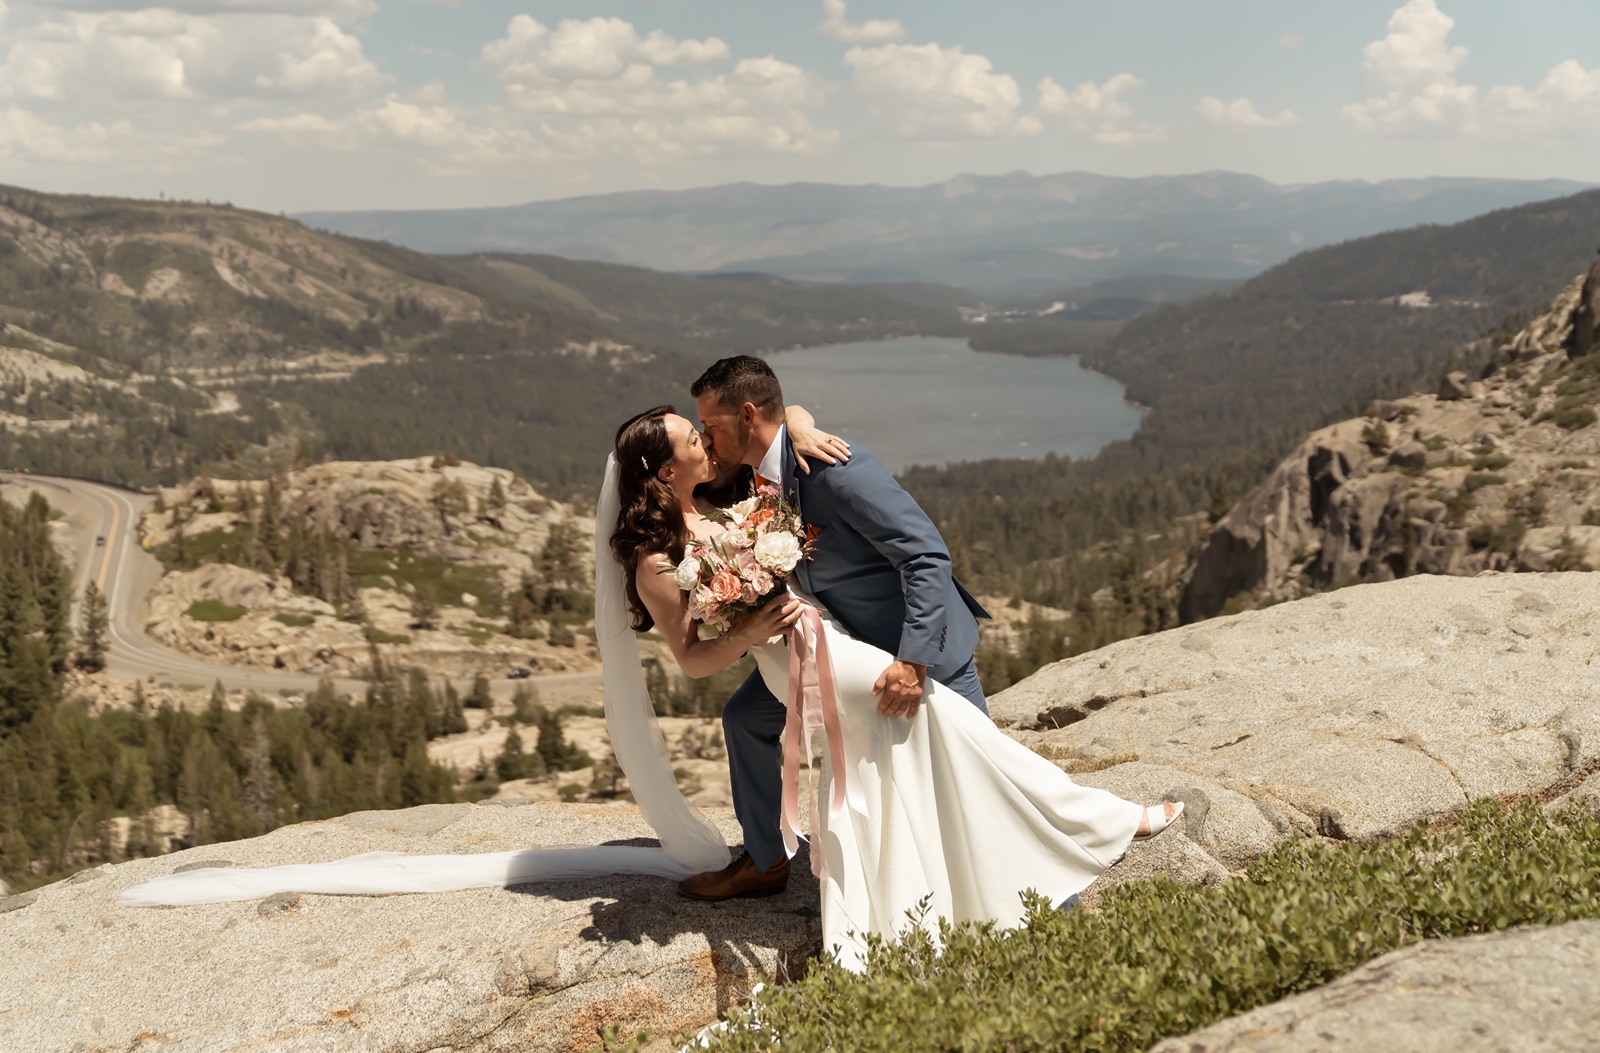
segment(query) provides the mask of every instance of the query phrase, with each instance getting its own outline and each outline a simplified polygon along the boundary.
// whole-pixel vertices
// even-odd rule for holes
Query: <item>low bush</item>
[[[192,604],[186,611],[187,616],[193,620],[205,622],[221,622],[234,621],[243,617],[247,612],[247,608],[225,604],[217,600],[201,600]]]
[[[1100,911],[1056,911],[1034,896],[1025,928],[1000,933],[987,926],[942,926],[938,944],[918,928],[896,942],[874,941],[864,975],[819,963],[796,983],[766,990],[753,1006],[730,1014],[730,1028],[710,1037],[708,1049],[719,1051],[793,1050],[1134,1051],[1330,981],[1381,955],[1421,940],[1600,917],[1600,818],[1570,811],[1551,817],[1535,803],[1478,802],[1449,830],[1420,827],[1392,840],[1334,846],[1307,839],[1288,841],[1257,861],[1239,878],[1204,889],[1163,877],[1107,891]]]

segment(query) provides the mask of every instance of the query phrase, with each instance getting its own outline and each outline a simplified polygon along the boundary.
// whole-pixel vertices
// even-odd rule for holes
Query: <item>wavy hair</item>
[[[675,462],[675,451],[663,420],[666,415],[676,413],[674,406],[657,406],[628,420],[618,430],[614,444],[617,458],[620,512],[610,539],[611,551],[624,569],[626,593],[634,630],[643,632],[655,625],[637,590],[636,575],[641,558],[655,552],[665,553],[674,563],[681,561],[690,535],[673,489],[659,478],[660,469]]]

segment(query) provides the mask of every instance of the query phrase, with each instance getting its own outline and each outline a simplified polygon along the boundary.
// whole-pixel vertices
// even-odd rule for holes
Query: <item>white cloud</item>
[[[998,138],[1039,133],[1043,126],[1037,117],[1022,112],[1022,94],[1014,77],[995,72],[988,57],[966,53],[959,45],[947,48],[932,43],[923,45],[891,44],[872,48],[856,47],[846,53],[844,62],[852,68],[854,90],[895,134],[910,137],[945,138]]]
[[[375,0],[158,0],[73,0],[63,3],[50,3],[40,5],[81,12],[136,12],[156,7],[186,14],[206,16],[233,14],[270,14],[346,19],[374,14],[379,8]]]
[[[1285,109],[1275,117],[1268,117],[1259,113],[1251,100],[1242,97],[1226,103],[1216,97],[1203,97],[1195,108],[1206,123],[1216,128],[1227,130],[1238,130],[1293,127],[1299,123],[1299,119],[1292,111]]]
[[[798,152],[821,150],[838,138],[813,127],[808,114],[822,104],[826,95],[820,80],[802,68],[772,57],[740,59],[730,72],[664,79],[660,71],[668,67],[696,66],[729,61],[730,49],[721,39],[678,40],[656,30],[642,37],[631,23],[613,17],[563,21],[554,30],[523,14],[509,22],[506,36],[483,47],[481,58],[496,69],[508,96],[519,110],[542,117],[541,136],[559,151],[583,155],[622,152],[643,160],[731,150]]]
[[[352,152],[385,149],[408,155],[429,171],[459,173],[477,166],[551,160],[552,152],[531,133],[503,116],[491,113],[485,121],[474,125],[444,103],[442,87],[429,85],[405,98],[395,92],[338,118],[308,112],[257,118],[243,123],[237,129],[243,133],[272,137],[294,150]]]
[[[636,77],[656,66],[700,64],[725,60],[730,56],[727,44],[715,36],[702,41],[677,40],[657,30],[642,38],[632,24],[616,17],[597,17],[585,20],[563,20],[553,31],[529,15],[516,15],[507,26],[507,36],[483,46],[482,58],[500,69],[501,80],[512,90],[522,85],[620,79],[627,76]]]
[[[1465,47],[1449,45],[1448,37],[1456,22],[1437,7],[1436,0],[1409,0],[1388,19],[1386,36],[1364,48],[1363,73],[1367,95],[1362,101],[1342,107],[1344,115],[1357,126],[1395,133],[1472,131],[1476,128],[1477,90],[1474,85],[1458,83],[1454,76],[1469,54]]]
[[[278,68],[275,73],[256,76],[256,86],[269,91],[279,91],[291,94],[324,96],[347,94],[366,94],[382,84],[382,76],[365,55],[360,40],[346,33],[327,18],[312,19],[293,40],[281,45],[276,58]]]
[[[1298,50],[1304,47],[1306,41],[1304,36],[1295,32],[1285,32],[1280,38],[1278,42],[1278,48],[1285,50]]]
[[[1493,87],[1487,95],[1486,106],[1489,120],[1497,130],[1505,132],[1526,131],[1594,136],[1600,129],[1600,68],[1586,69],[1575,60],[1568,60],[1556,66],[1532,91],[1516,85]]]
[[[1368,91],[1366,99],[1343,107],[1343,114],[1357,126],[1397,134],[1435,133],[1486,134],[1508,139],[1536,135],[1567,137],[1594,134],[1600,127],[1600,69],[1588,69],[1574,59],[1559,63],[1532,89],[1516,85],[1493,86],[1482,93],[1477,85],[1456,80],[1468,56],[1467,48],[1448,43],[1455,21],[1438,7],[1437,0],[1409,0],[1389,18],[1387,35],[1364,49],[1363,71]]]
[[[66,165],[116,164],[120,169],[181,168],[191,164],[196,152],[212,148],[224,141],[218,134],[188,130],[164,135],[138,132],[129,121],[89,122],[71,126],[50,121],[18,106],[0,109],[0,159],[15,171],[30,172]]]
[[[103,13],[69,13],[57,20],[37,24],[18,34],[0,67],[0,98],[27,99],[58,103],[185,99],[228,100],[282,96],[338,97],[370,93],[382,84],[382,76],[365,55],[360,41],[326,17],[305,18],[280,15],[194,16],[165,8]]]
[[[847,5],[844,0],[823,0],[823,18],[816,29],[837,42],[853,44],[880,44],[896,42],[905,38],[906,30],[899,20],[872,19],[862,23],[852,23],[846,20]]]
[[[1081,131],[1092,134],[1096,142],[1108,145],[1136,145],[1165,141],[1166,130],[1144,123],[1132,125],[1132,110],[1123,97],[1146,83],[1133,73],[1124,72],[1115,75],[1103,83],[1085,82],[1070,91],[1048,76],[1038,84],[1039,108],[1040,114],[1064,116]]]

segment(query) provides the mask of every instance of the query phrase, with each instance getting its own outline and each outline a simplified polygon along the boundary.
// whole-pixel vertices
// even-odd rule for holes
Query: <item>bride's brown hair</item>
[[[638,592],[636,582],[638,563],[649,553],[665,553],[674,563],[681,562],[690,535],[673,489],[659,478],[660,469],[675,462],[675,452],[663,418],[677,411],[667,404],[646,411],[625,422],[618,430],[615,441],[618,472],[620,511],[610,541],[612,552],[624,571],[626,594],[635,631],[647,631],[655,625]]]

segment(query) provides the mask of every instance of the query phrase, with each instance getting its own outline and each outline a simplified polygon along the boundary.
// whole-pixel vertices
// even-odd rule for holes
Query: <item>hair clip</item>
[[[647,459],[642,455],[640,459],[643,467],[646,472],[650,472],[650,467]]]

